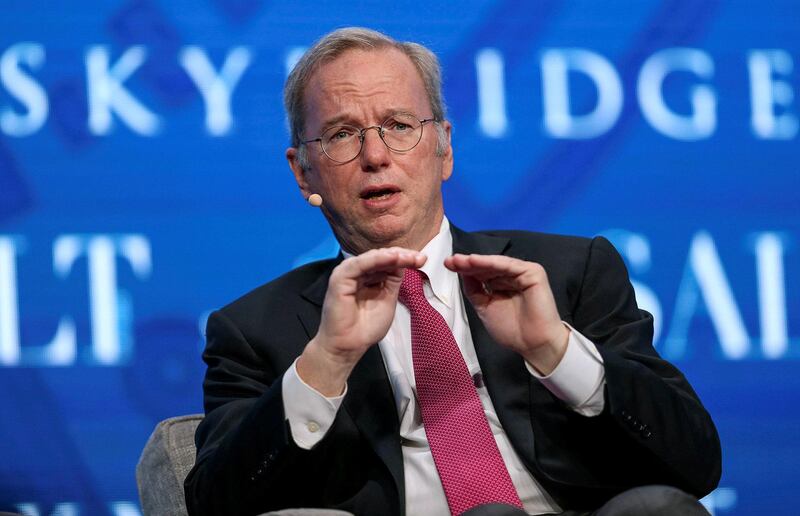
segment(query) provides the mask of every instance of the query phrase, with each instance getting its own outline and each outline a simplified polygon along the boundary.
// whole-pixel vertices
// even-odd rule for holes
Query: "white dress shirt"
[[[452,237],[448,220],[444,218],[439,232],[421,251],[429,258],[421,269],[429,279],[423,286],[426,298],[443,317],[451,329],[471,375],[476,379],[477,389],[485,414],[509,473],[527,513],[532,514],[558,513],[561,509],[523,465],[501,425],[488,392],[480,376],[481,372],[474,347],[457,274],[443,266],[444,259],[452,253]],[[411,345],[410,317],[408,309],[398,302],[394,318],[388,333],[379,345],[393,392],[399,419],[404,468],[407,514],[448,515],[449,511],[442,485],[429,447],[416,397]],[[602,358],[591,342],[567,325],[570,330],[567,350],[560,363],[548,376],[542,376],[526,363],[529,372],[556,396],[585,417],[598,415],[604,408],[603,390],[605,383],[605,373]],[[282,393],[285,413],[295,442],[300,448],[311,449],[324,437],[331,425],[347,391],[340,396],[327,398],[302,381],[294,363],[283,376]]]

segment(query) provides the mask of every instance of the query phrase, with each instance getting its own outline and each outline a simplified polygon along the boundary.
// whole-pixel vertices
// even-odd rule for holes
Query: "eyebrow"
[[[353,124],[352,118],[348,115],[341,114],[343,115],[338,115],[328,119],[324,121],[321,125],[322,131],[332,126],[342,124],[348,125],[349,124]]]
[[[321,125],[323,131],[335,125],[350,125],[358,127],[362,126],[354,120],[352,116],[345,114],[340,114],[328,119],[324,121]],[[412,110],[400,108],[401,109],[392,109],[384,111],[381,115],[381,121],[378,123],[382,123],[390,117],[396,114],[400,114],[401,113],[415,116]]]

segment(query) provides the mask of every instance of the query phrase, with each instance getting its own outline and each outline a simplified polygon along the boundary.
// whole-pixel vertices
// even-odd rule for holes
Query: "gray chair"
[[[197,426],[203,418],[203,414],[193,414],[166,419],[158,424],[146,444],[136,467],[136,476],[143,516],[187,516],[183,484],[185,479],[195,462],[196,450],[194,442],[194,436]],[[263,515],[300,516],[351,516],[349,512],[321,509],[286,509],[279,511],[270,512]]]
[[[196,449],[194,442],[195,430],[204,416],[200,414],[193,414],[166,419],[158,424],[146,444],[136,467],[136,478],[143,515],[186,516],[187,514],[183,485],[185,479],[195,462]]]

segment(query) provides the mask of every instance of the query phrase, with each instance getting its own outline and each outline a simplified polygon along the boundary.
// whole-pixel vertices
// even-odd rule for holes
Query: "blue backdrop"
[[[703,502],[720,515],[795,511],[800,448],[800,205],[798,121],[800,6],[796,1],[572,1],[349,2],[244,0],[79,2],[67,7],[55,2],[4,1],[0,11],[0,508],[34,515],[139,514],[133,469],[146,439],[159,419],[201,411],[202,333],[207,313],[301,262],[333,254],[338,250],[321,215],[303,202],[283,157],[288,140],[280,93],[285,76],[303,48],[334,27],[364,25],[429,45],[439,56],[445,69],[445,94],[454,128],[455,172],[445,191],[446,212],[464,229],[515,228],[610,237],[627,260],[640,305],[657,315],[657,349],[684,370],[717,422],[724,448],[724,474],[719,488]]]

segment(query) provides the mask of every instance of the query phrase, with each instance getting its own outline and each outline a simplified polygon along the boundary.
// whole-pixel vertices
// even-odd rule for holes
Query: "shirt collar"
[[[452,235],[448,219],[443,217],[439,233],[420,251],[428,257],[421,269],[428,277],[433,295],[448,307],[452,309],[452,297],[454,284],[457,280],[457,275],[444,266],[444,259],[453,253]]]
[[[421,252],[427,256],[426,262],[420,269],[428,278],[433,295],[448,307],[452,308],[454,288],[459,276],[444,266],[444,259],[453,253],[453,240],[449,222],[447,217],[443,217],[439,232],[424,247]],[[342,249],[342,254],[346,259],[354,256]]]

